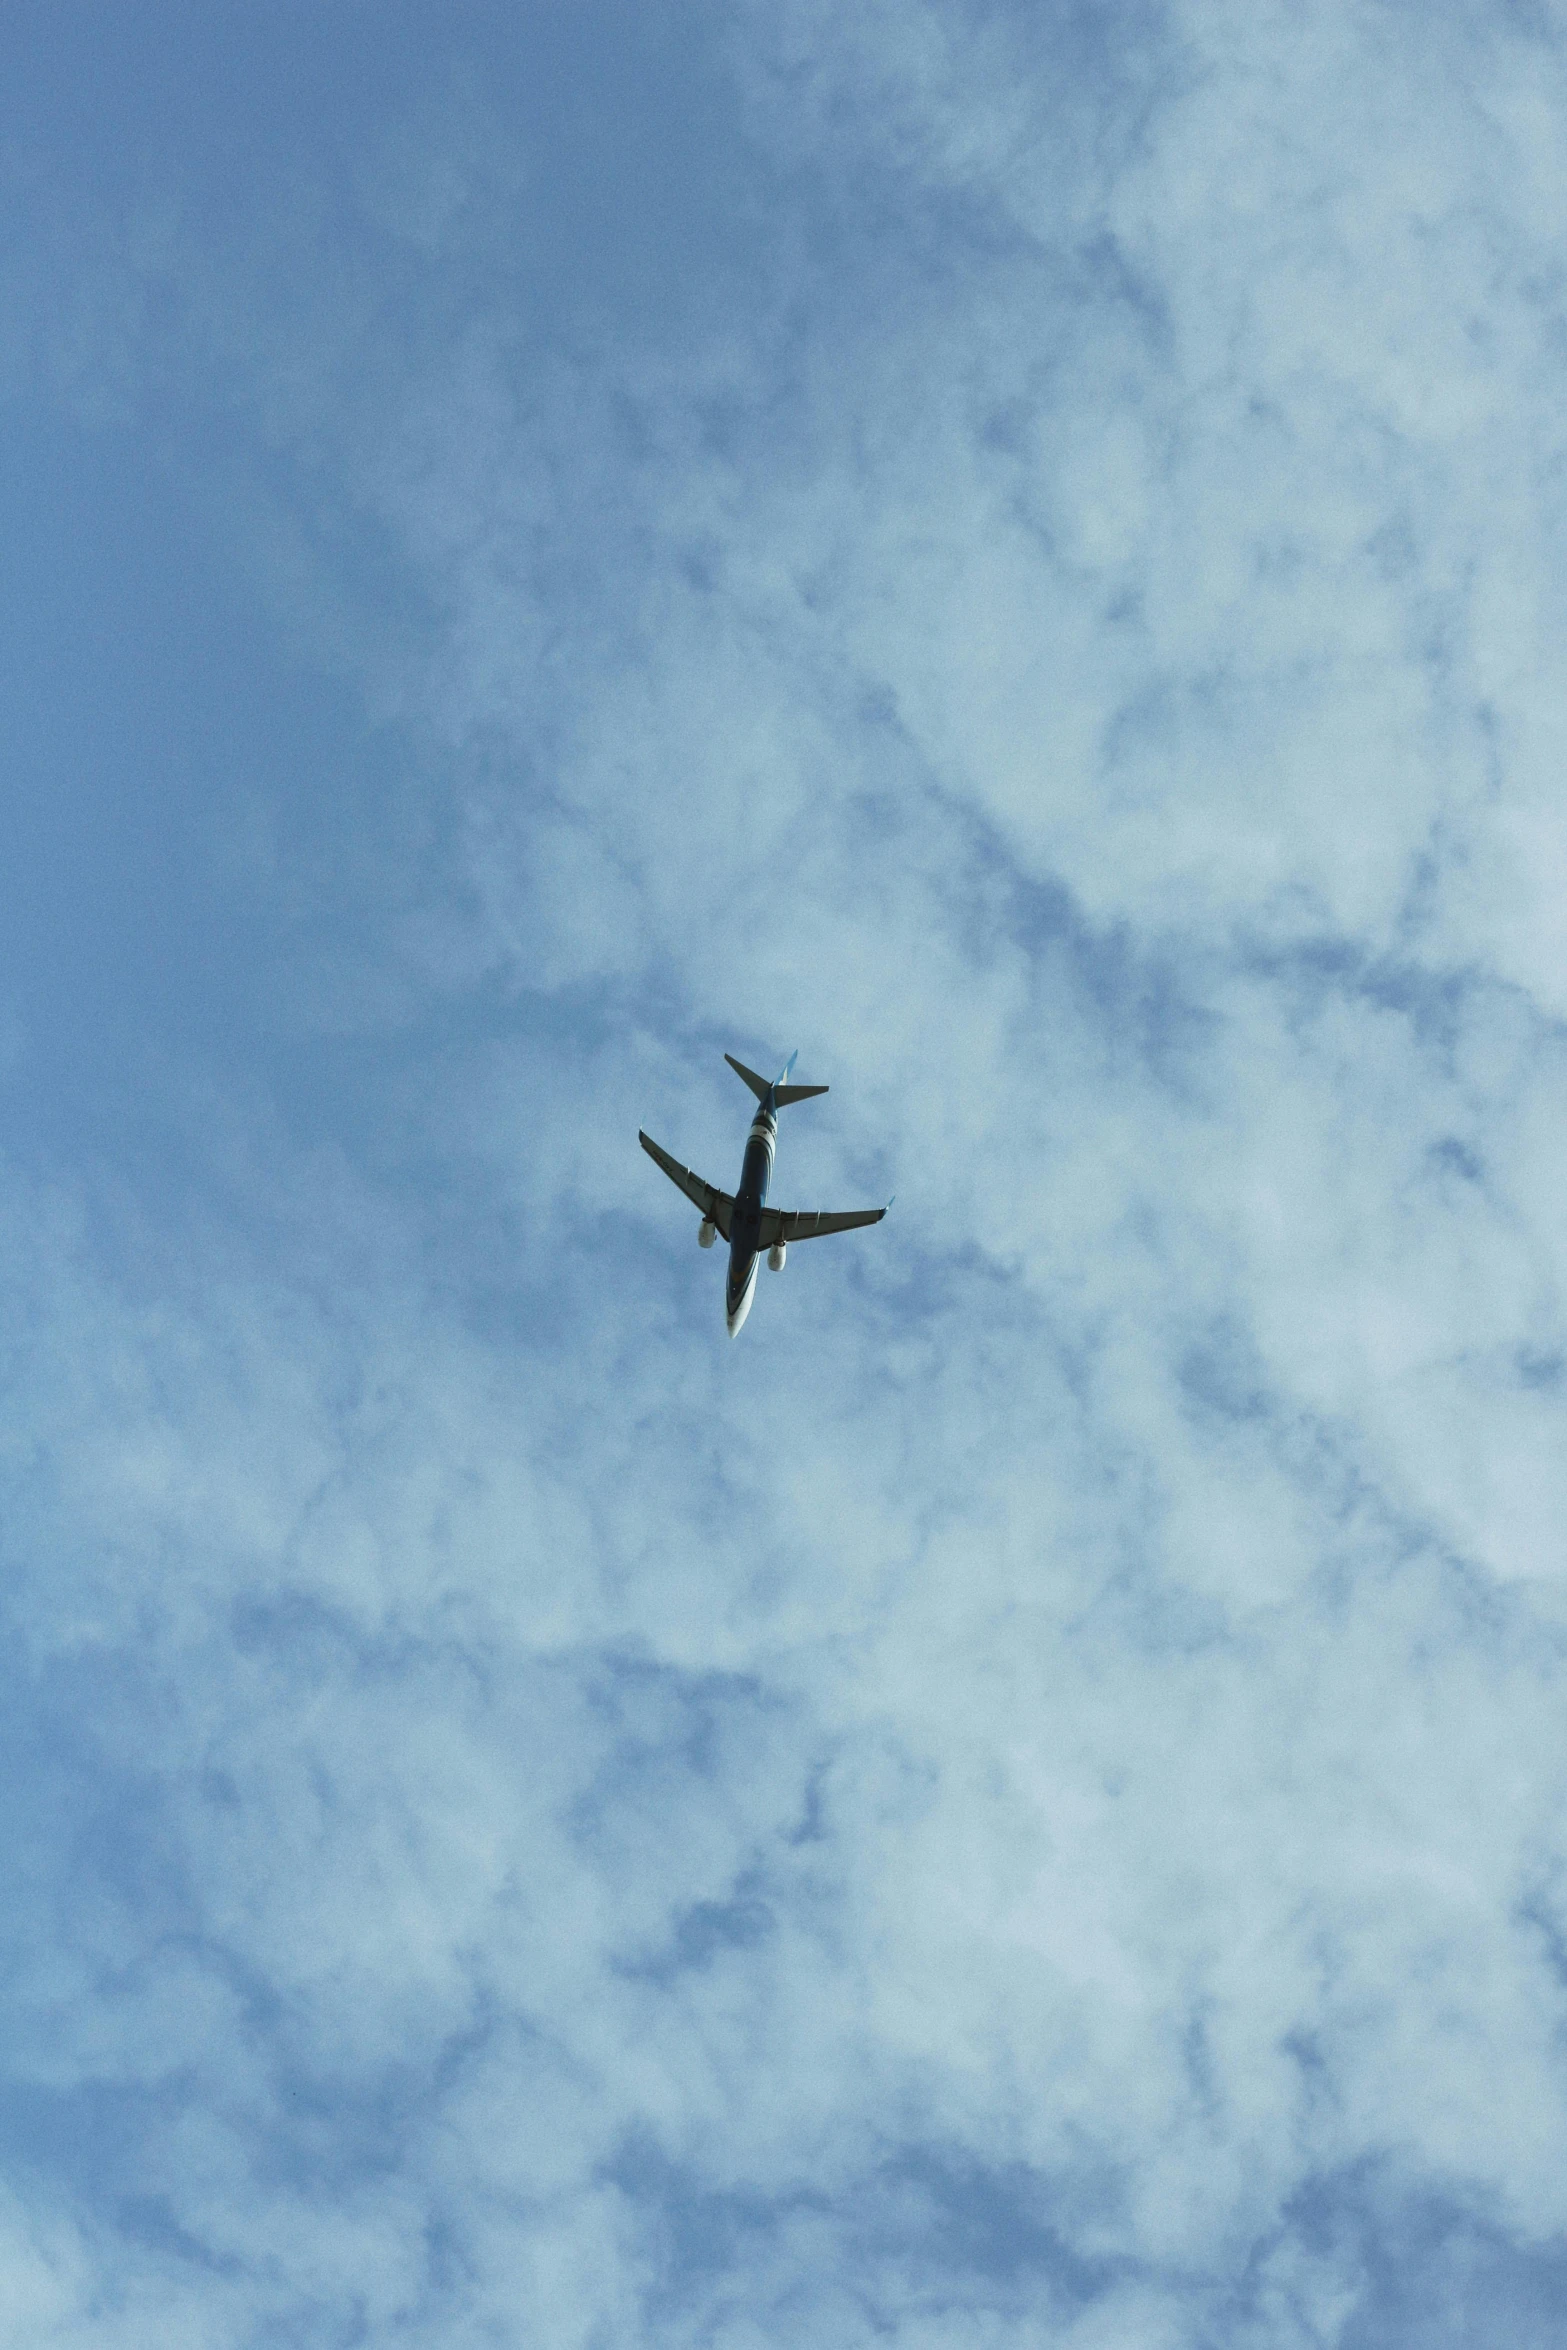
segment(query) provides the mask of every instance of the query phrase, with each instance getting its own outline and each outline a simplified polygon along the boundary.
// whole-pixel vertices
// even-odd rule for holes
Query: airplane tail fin
[[[793,1066],[797,1054],[791,1054],[778,1078],[770,1083],[726,1052],[725,1059],[759,1100],[765,1101],[770,1094],[776,1106],[780,1107],[825,1093],[830,1089],[826,1086],[789,1085],[784,1082]]]
[[[793,1085],[786,1083],[798,1056],[796,1051],[791,1053],[772,1089],[775,1105],[780,1107],[825,1093],[830,1089],[826,1086]]]

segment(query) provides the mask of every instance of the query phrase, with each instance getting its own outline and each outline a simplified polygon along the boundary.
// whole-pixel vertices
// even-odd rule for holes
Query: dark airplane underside
[[[771,1084],[728,1055],[724,1056],[756,1096],[759,1104],[746,1141],[739,1187],[734,1195],[721,1192],[674,1159],[639,1130],[640,1145],[702,1213],[698,1244],[709,1249],[720,1234],[728,1243],[730,1252],[725,1297],[726,1325],[733,1337],[751,1309],[760,1257],[766,1253],[771,1270],[783,1270],[790,1242],[873,1224],[885,1216],[886,1208],[848,1212],[780,1211],[766,1206],[776,1144],[778,1108],[828,1092],[825,1086],[795,1086],[787,1083],[795,1054]]]

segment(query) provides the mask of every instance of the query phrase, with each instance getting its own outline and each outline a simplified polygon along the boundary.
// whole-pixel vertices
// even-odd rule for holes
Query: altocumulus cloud
[[[259,33],[107,33],[70,9],[20,19],[4,144],[16,920],[3,989],[5,1972],[0,2307],[17,2343],[1227,2345],[1554,2343],[1567,2309],[1567,1927],[1562,819],[1564,30],[1558,10],[782,4],[723,12],[325,10]],[[876,1235],[799,1254],[731,1349],[690,1219],[634,1151],[638,1120],[722,1181],[745,1105],[718,1057],[790,1047],[833,1095],[789,1117],[778,1183],[803,1201],[900,1194]]]

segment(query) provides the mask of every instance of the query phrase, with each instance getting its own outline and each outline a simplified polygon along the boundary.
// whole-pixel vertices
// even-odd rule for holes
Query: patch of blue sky
[[[0,957],[0,1457],[9,2031],[0,2077],[0,2298],[28,2341],[549,2342],[1284,2345],[1554,2340],[1562,2311],[1563,1638],[1560,784],[1562,46],[1551,12],[963,7],[359,7],[12,12],[0,79],[3,711],[11,849]],[[634,1149],[637,1124],[725,1183],[747,1106],[720,1053],[769,1065],[794,1046],[830,1098],[785,1114],[776,1189],[810,1205],[900,1196],[877,1233],[794,1251],[732,1349],[691,1218]]]

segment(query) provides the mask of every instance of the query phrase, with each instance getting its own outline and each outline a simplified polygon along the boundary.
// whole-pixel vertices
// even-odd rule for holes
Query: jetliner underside
[[[739,1187],[734,1195],[722,1191],[680,1163],[642,1131],[638,1138],[644,1150],[700,1211],[699,1245],[708,1249],[720,1235],[730,1249],[725,1305],[729,1335],[736,1335],[751,1308],[760,1257],[765,1253],[771,1270],[783,1270],[789,1243],[874,1224],[883,1218],[887,1208],[840,1212],[779,1210],[765,1205],[776,1147],[778,1108],[828,1092],[827,1086],[800,1086],[787,1083],[796,1055],[792,1054],[777,1078],[770,1083],[726,1053],[725,1058],[757,1098],[758,1106],[747,1138]]]

